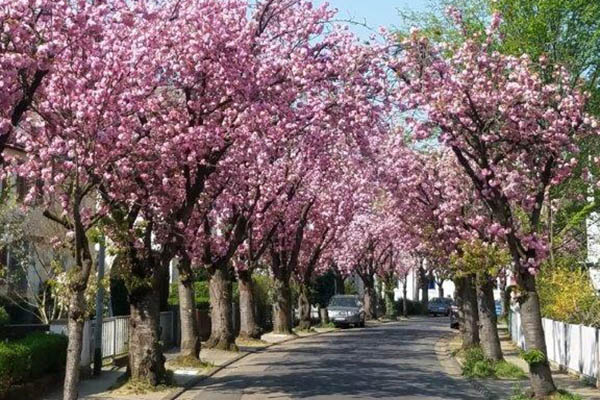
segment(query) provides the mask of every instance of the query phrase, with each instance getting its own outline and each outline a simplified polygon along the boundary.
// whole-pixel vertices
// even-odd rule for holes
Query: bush
[[[264,332],[272,331],[272,284],[273,286],[272,280],[269,276],[261,274],[254,274],[252,278],[254,283],[253,287],[257,309],[257,323]]]
[[[474,346],[464,351],[465,361],[463,367],[462,375],[473,378],[485,378],[494,377],[498,378],[519,379],[526,377],[526,373],[517,366],[503,360],[501,361],[495,362],[486,358],[481,347],[479,346]]]
[[[596,327],[600,327],[600,300],[592,284],[587,270],[578,266],[572,267],[577,264],[568,258],[562,257],[557,259],[555,267],[544,264],[536,280],[541,306],[542,315],[547,318],[574,324],[579,324]]]
[[[49,334],[38,332],[29,335],[25,338],[10,342],[0,343],[0,394],[11,386],[24,383],[50,373],[58,373],[64,370],[66,361],[67,347],[67,338],[61,335]]]
[[[420,302],[407,299],[408,315],[424,315],[428,313],[427,307]],[[395,302],[396,310],[399,316],[403,315],[403,301],[404,300],[400,299]]]
[[[194,284],[194,292],[196,303],[196,308],[200,310],[207,310],[210,308],[209,291],[209,285],[208,281],[195,281]],[[169,305],[179,305],[178,283],[172,283],[171,286],[168,301]]]

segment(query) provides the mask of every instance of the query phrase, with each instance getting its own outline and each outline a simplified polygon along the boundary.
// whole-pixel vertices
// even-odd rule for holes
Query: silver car
[[[337,295],[331,298],[328,309],[329,319],[337,326],[347,326],[351,325],[363,327],[365,326],[365,313],[363,307],[363,305],[358,296],[354,295]]]

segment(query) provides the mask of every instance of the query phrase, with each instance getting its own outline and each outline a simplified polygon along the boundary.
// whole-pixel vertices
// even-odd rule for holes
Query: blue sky
[[[326,0],[332,7],[339,9],[339,17],[343,19],[352,19],[361,22],[366,22],[370,26],[374,28],[381,26],[388,26],[398,25],[399,20],[397,8],[409,8],[416,11],[421,11],[425,10],[429,0]],[[367,30],[355,26],[352,29],[356,31],[361,37],[367,38],[369,35]],[[315,0],[315,4],[322,4],[325,0]]]

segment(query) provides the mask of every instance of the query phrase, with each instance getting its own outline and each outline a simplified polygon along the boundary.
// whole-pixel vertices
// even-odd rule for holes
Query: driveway
[[[419,317],[403,322],[377,325],[360,329],[348,329],[339,332],[302,339],[274,347],[264,352],[251,355],[220,372],[200,385],[183,394],[179,399],[214,400],[311,399],[406,399],[467,400],[485,398],[469,382],[455,374],[447,375],[448,367],[444,368],[435,350],[435,345],[441,337],[449,332],[448,318],[431,318]]]

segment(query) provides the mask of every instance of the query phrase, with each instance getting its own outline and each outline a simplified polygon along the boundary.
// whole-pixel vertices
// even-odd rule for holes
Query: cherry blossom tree
[[[130,104],[140,95],[135,93],[139,87],[133,75],[123,73],[130,65],[141,60],[127,40],[133,34],[127,21],[120,18],[122,12],[129,12],[126,3],[117,1],[98,5],[86,3],[56,2],[52,7],[42,4],[40,8],[20,2],[19,7],[23,7],[43,21],[50,18],[57,27],[79,27],[50,35],[59,42],[52,44],[38,43],[36,56],[45,51],[52,60],[52,69],[60,70],[61,74],[45,74],[49,65],[39,60],[23,61],[23,68],[34,68],[33,78],[29,77],[26,69],[22,71],[24,81],[31,78],[28,88],[36,87],[36,96],[31,92],[22,97],[33,112],[23,114],[15,138],[16,143],[24,148],[27,154],[23,160],[16,160],[16,172],[31,182],[31,190],[26,201],[30,203],[40,201],[45,208],[44,215],[66,230],[66,239],[72,248],[73,264],[67,272],[69,341],[64,390],[64,399],[76,399],[85,312],[84,294],[94,267],[88,236],[90,230],[97,226],[105,210],[96,206],[95,189],[104,182],[102,165],[117,161],[123,154],[114,151],[118,139],[115,127],[126,129],[136,124]],[[24,29],[31,35],[36,34],[32,26]],[[36,76],[44,78],[44,84],[36,83]],[[8,26],[17,22],[7,21]],[[37,38],[43,41],[43,34]]]
[[[541,320],[539,301],[535,285],[535,274],[548,252],[540,221],[541,211],[549,188],[559,183],[569,175],[576,162],[572,155],[577,152],[576,140],[595,131],[596,122],[584,113],[585,96],[571,86],[564,70],[557,67],[555,83],[546,85],[534,71],[527,55],[517,58],[496,53],[493,45],[500,20],[500,15],[495,15],[485,37],[465,38],[464,43],[451,48],[433,45],[416,31],[402,43],[403,50],[395,69],[404,84],[400,91],[405,109],[422,109],[427,118],[413,120],[411,124],[416,139],[438,135],[440,141],[451,150],[496,222],[488,226],[489,233],[506,241],[513,261],[513,270],[519,289],[517,299],[520,305],[528,351],[546,356],[546,347]],[[545,396],[555,391],[548,360],[530,364],[531,383],[536,396]],[[450,11],[460,25],[460,13],[455,10]]]

